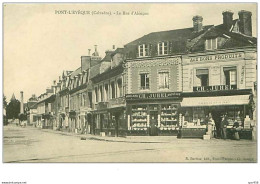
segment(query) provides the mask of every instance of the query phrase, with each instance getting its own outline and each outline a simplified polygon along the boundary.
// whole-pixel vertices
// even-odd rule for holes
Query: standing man
[[[228,123],[226,116],[223,115],[221,123],[221,138],[225,140],[227,138],[226,134],[226,130]]]

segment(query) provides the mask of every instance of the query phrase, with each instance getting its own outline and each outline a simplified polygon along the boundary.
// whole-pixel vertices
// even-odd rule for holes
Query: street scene
[[[214,139],[210,140],[194,139],[178,139],[171,136],[161,137],[144,137],[139,136],[123,138],[105,137],[86,135],[85,136],[58,132],[51,130],[42,130],[31,127],[18,127],[15,125],[4,126],[3,161],[9,163],[21,163],[42,162],[46,163],[59,162],[113,162],[116,160],[118,162],[189,162],[243,162],[256,162],[257,158],[256,141],[244,140],[237,141],[233,140],[228,140]]]
[[[153,162],[194,163],[257,163],[257,42],[257,7],[255,3],[241,4],[177,4],[67,4],[8,4],[4,5],[4,69],[3,122],[3,163],[44,163],[129,162],[134,163]]]

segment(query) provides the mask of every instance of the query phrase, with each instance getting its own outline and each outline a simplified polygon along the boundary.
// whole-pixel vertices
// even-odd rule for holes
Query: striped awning
[[[233,96],[225,96],[207,97],[197,97],[183,98],[183,102],[182,100],[181,105],[183,107],[193,107],[212,106],[218,106],[237,105],[244,105],[249,104],[249,95],[237,95]]]

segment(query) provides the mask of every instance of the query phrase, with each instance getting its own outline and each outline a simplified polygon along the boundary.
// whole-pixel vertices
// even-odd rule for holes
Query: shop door
[[[157,129],[158,121],[158,112],[150,112],[150,120],[149,135],[152,136],[157,136],[158,134],[158,127]]]

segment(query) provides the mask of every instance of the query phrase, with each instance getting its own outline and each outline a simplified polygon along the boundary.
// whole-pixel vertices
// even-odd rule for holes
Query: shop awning
[[[183,107],[193,107],[212,106],[218,106],[237,105],[245,105],[249,103],[249,95],[237,95],[233,96],[225,96],[207,97],[197,97],[183,98],[183,102],[182,100],[181,105]]]

